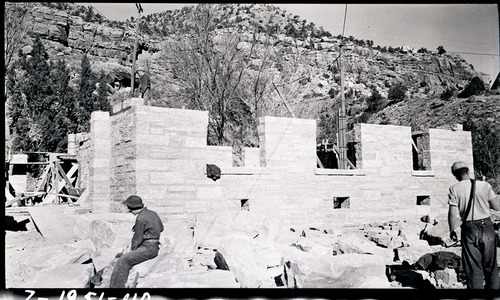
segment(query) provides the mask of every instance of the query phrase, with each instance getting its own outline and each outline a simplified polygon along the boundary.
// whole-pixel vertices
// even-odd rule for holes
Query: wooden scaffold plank
[[[65,185],[65,181],[64,179],[60,180],[57,178],[57,174],[54,174],[55,179],[53,179],[54,181],[54,185],[47,195],[43,201],[44,204],[52,203],[59,199],[57,195],[58,194],[60,193],[62,189]],[[76,164],[71,167],[71,168],[67,174],[68,180],[72,183],[75,179],[73,176],[76,172],[78,169],[78,165]],[[55,169],[58,167],[55,167],[55,162],[51,168]]]

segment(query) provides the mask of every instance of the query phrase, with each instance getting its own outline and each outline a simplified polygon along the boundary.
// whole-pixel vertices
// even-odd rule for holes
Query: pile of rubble
[[[247,211],[242,211],[236,215],[220,217],[189,224],[188,222],[167,222],[161,238],[160,252],[156,258],[138,265],[131,270],[127,286],[141,288],[190,288],[194,287],[217,288],[378,288],[402,287],[465,288],[460,279],[460,268],[426,269],[419,264],[419,259],[426,255],[446,252],[460,257],[460,249],[457,245],[447,248],[435,241],[447,238],[448,233],[440,228],[446,225],[445,217],[438,217],[428,224],[421,221],[403,220],[343,228],[297,228],[272,219],[263,220]],[[16,288],[28,287],[37,288],[107,288],[117,254],[129,246],[132,235],[131,229],[135,219],[131,214],[89,214],[73,215],[73,240],[55,242],[41,237],[32,238],[38,233],[34,230],[6,233],[6,269],[7,287]],[[99,282],[91,281],[98,274]]]

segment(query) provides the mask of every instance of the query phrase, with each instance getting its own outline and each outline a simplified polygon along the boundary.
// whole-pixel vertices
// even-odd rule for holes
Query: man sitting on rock
[[[128,278],[131,268],[136,265],[143,262],[154,258],[158,255],[159,249],[159,241],[160,235],[164,228],[161,220],[156,212],[150,210],[145,207],[141,198],[135,195],[131,195],[122,203],[126,204],[130,212],[137,216],[133,229],[134,233],[131,244],[131,251],[121,255],[117,261],[112,273],[110,281],[110,288],[124,288]]]

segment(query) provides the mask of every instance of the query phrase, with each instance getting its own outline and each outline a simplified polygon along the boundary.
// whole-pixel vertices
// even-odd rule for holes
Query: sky
[[[499,26],[497,4],[348,4],[346,13],[346,4],[277,4],[269,3],[277,6],[290,13],[324,28],[335,36],[342,33],[344,18],[346,14],[344,36],[353,36],[357,39],[374,40],[374,45],[398,47],[405,45],[418,49],[422,47],[435,52],[438,46],[443,46],[448,53],[457,53],[474,66],[475,70],[489,74],[492,81],[496,78],[500,68],[499,57]],[[89,3],[97,10],[107,18],[113,20],[124,20],[138,15],[135,3]],[[195,4],[168,3],[141,3],[145,15],[168,10],[180,9],[184,6]]]

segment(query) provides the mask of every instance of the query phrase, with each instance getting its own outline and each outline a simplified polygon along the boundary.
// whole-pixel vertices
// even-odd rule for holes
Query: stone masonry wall
[[[474,172],[472,150],[472,138],[470,132],[460,130],[456,131],[441,129],[429,129],[430,143],[430,149],[432,169],[435,172],[434,185],[442,187],[434,190],[437,198],[445,200],[443,202],[435,204],[442,206],[446,206],[448,187],[456,181],[451,174],[451,166],[454,161],[460,160],[466,162],[469,167],[471,177],[474,177]]]
[[[130,195],[136,193],[136,181],[137,175],[136,171],[137,148],[135,136],[137,129],[137,118],[133,112],[129,109],[114,115],[110,118],[111,128],[112,133],[110,138],[111,142],[111,151],[112,155],[111,160],[111,211],[115,212],[120,211],[125,208],[121,203]]]
[[[90,176],[90,169],[91,147],[91,141],[89,133],[79,133],[75,134],[68,134],[68,154],[77,155],[78,167],[78,175],[77,179],[76,188],[83,189],[87,189],[89,184]]]
[[[409,216],[420,216],[445,212],[447,203],[446,195],[449,186],[455,182],[449,169],[454,160],[463,160],[472,165],[471,137],[469,132],[438,129],[429,129],[431,170],[414,171],[412,166],[412,143],[411,128],[402,126],[362,124],[356,125],[354,135],[357,142],[358,170],[333,170],[316,168],[316,120],[263,117],[259,122],[260,148],[245,148],[245,161],[243,167],[232,167],[232,158],[229,147],[206,146],[208,119],[208,112],[143,106],[135,101],[130,108],[115,114],[110,118],[111,128],[111,174],[111,207],[118,207],[118,201],[122,201],[130,194],[139,194],[145,201],[147,206],[155,210],[166,220],[188,220],[237,214],[245,203],[245,208],[258,213],[264,220],[281,220],[291,224],[313,226],[344,224],[357,224],[383,220],[394,220]],[[216,163],[222,166],[222,177],[215,182],[206,176],[206,163]],[[338,197],[349,197],[341,207],[334,208],[334,199],[346,200]],[[417,198],[430,197],[430,205],[418,205]],[[217,152],[226,154],[217,157]]]
[[[111,194],[111,174],[112,170],[111,159],[111,155],[112,151],[111,146],[111,128],[109,112],[97,111],[92,113],[90,122],[91,124],[90,138],[92,142],[92,153],[90,161],[89,180],[90,196],[92,200],[92,211],[101,213],[110,212],[111,210],[111,204],[110,200]]]
[[[178,109],[169,109],[147,106],[133,106],[131,110],[137,120],[135,139],[137,152],[135,173],[136,177],[135,193],[144,198],[150,208],[158,212],[160,216],[170,219],[183,220],[190,216],[205,213],[204,204],[197,196],[198,188],[196,183],[203,179],[206,166],[208,113],[204,111],[194,111]]]
[[[109,200],[111,196],[111,174],[112,170],[111,163],[111,149],[110,145],[111,130],[109,113],[100,111],[92,112],[90,123],[91,123],[91,129],[89,133],[68,134],[68,154],[72,154],[77,156],[78,166],[78,177],[76,187],[82,189],[89,189],[89,196],[92,211],[98,213],[111,212],[111,203]]]

